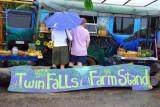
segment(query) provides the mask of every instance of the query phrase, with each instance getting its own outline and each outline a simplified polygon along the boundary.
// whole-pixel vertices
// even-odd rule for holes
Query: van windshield
[[[32,26],[32,14],[31,13],[21,12],[9,11],[8,14],[8,25],[9,27],[18,28],[31,28]]]

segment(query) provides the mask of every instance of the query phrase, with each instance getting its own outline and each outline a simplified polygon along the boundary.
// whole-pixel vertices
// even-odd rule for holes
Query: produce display
[[[151,55],[152,55],[152,52],[146,51],[142,52],[141,53],[141,54],[145,54],[146,56]]]
[[[118,52],[120,51],[117,50],[117,55],[118,55],[126,57],[151,57],[153,54],[153,50],[147,49],[145,49],[139,52],[134,51],[130,51],[124,52],[126,51],[121,51],[122,55],[120,55]]]
[[[42,56],[42,52],[38,50],[30,49],[28,49],[28,55],[31,56]]]
[[[25,52],[24,51],[18,50],[18,55],[23,56],[42,56],[42,52],[38,50],[31,49],[27,49],[29,50]],[[0,50],[0,55],[3,55],[8,56],[12,54],[12,51],[8,50],[10,51],[3,50]]]
[[[128,52],[124,52],[123,55],[125,57],[137,57],[138,53],[139,52],[133,51],[126,51]]]
[[[11,51],[1,50],[0,51],[0,55],[4,55],[7,56],[12,54],[12,52]]]

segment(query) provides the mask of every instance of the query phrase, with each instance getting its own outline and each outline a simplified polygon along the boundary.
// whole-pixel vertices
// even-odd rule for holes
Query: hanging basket
[[[123,56],[123,54],[127,51],[124,49],[124,45],[122,43],[119,47],[119,49],[117,51],[117,55],[122,56]],[[123,48],[120,47],[123,45]]]

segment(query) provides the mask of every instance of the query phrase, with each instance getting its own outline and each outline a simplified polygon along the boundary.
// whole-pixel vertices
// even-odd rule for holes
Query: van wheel
[[[154,75],[158,72],[160,72],[160,64],[156,63],[153,63],[150,68],[150,76],[156,76]]]
[[[85,66],[89,66],[96,65],[97,64],[95,59],[91,58],[93,57],[88,57],[87,55],[86,59],[86,63],[82,64]]]

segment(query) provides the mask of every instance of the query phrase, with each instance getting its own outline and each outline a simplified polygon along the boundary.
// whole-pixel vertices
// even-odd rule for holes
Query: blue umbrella
[[[49,28],[55,29],[58,30],[63,30],[75,28],[81,24],[83,22],[77,13],[65,12],[57,12],[55,13],[51,16],[46,19],[45,22],[46,26]]]

